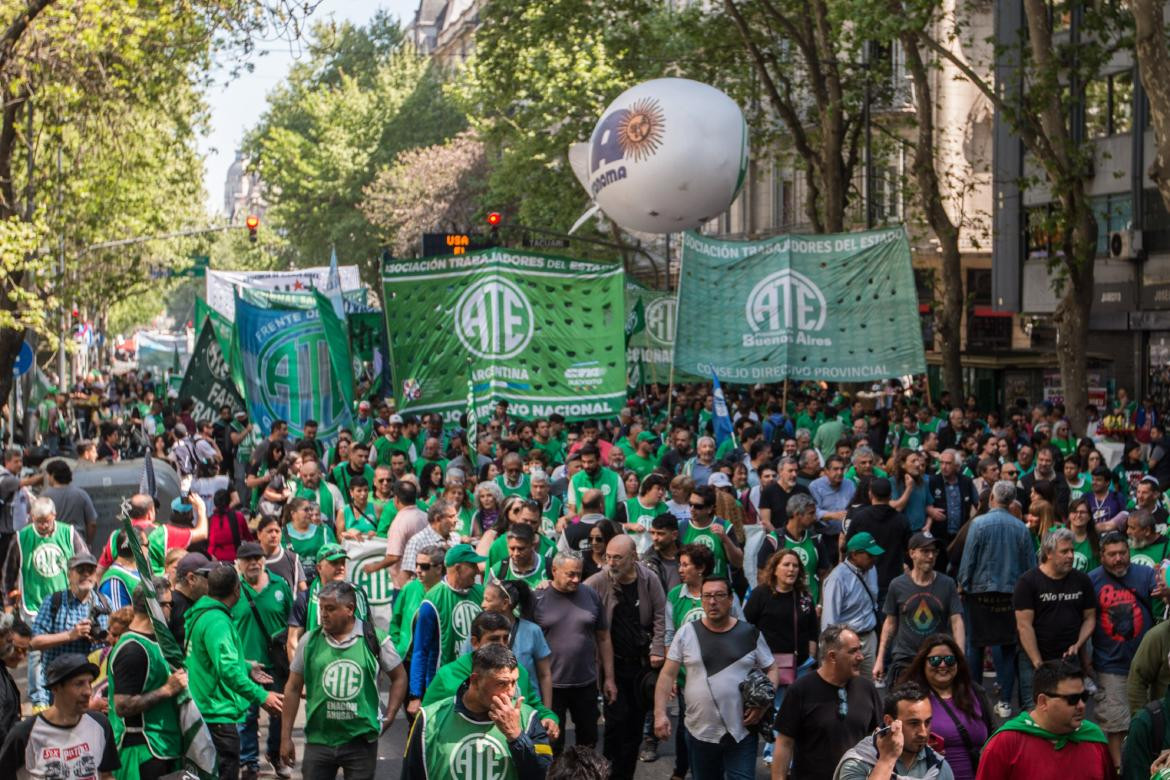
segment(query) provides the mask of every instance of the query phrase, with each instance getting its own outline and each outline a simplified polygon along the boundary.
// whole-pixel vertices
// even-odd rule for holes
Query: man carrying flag
[[[182,668],[172,672],[156,636],[150,613],[149,591],[140,584],[130,595],[135,616],[108,657],[110,721],[122,763],[114,776],[119,780],[154,780],[181,768],[182,740],[177,695],[187,687],[187,673]],[[172,605],[170,585],[165,578],[159,577],[153,581],[154,592],[165,616]]]

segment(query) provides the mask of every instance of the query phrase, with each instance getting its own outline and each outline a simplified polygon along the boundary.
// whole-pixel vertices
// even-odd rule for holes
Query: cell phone
[[[874,733],[874,738],[877,739],[885,736],[892,731],[892,722],[891,724],[883,726],[877,729]]]

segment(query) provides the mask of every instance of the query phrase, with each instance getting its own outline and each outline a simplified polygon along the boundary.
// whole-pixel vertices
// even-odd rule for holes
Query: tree
[[[921,45],[955,66],[992,103],[1042,171],[1042,181],[1022,181],[1022,187],[1045,185],[1052,198],[1049,216],[1028,226],[1048,233],[1053,246],[1048,265],[1059,299],[1054,316],[1058,336],[1057,354],[1067,412],[1074,428],[1083,429],[1086,422],[1088,333],[1099,225],[1088,194],[1094,161],[1094,146],[1085,139],[1082,111],[1086,85],[1099,77],[1116,52],[1130,45],[1130,16],[1115,4],[1070,3],[1066,8],[1078,28],[1066,35],[1054,35],[1054,22],[1065,18],[1044,0],[1022,0],[1024,27],[1017,40],[995,40],[996,57],[1008,79],[997,85],[978,73],[949,44],[962,34],[962,27],[952,22],[942,26],[949,36],[938,40],[926,31],[934,28],[927,24],[918,35]],[[935,0],[921,0],[916,4],[904,4],[905,14],[938,17],[943,13]]]
[[[379,172],[374,181],[365,188],[361,209],[368,221],[380,231],[382,239],[396,256],[409,256],[418,246],[424,232],[439,230],[468,231],[478,210],[488,166],[484,146],[473,130],[461,133],[445,143],[401,152],[390,167]]]
[[[401,151],[442,142],[466,126],[464,118],[443,95],[441,73],[404,43],[398,26],[383,14],[366,27],[314,25],[308,62],[293,69],[288,82],[271,93],[268,109],[258,126],[247,135],[245,151],[268,188],[270,207],[267,218],[284,237],[283,259],[292,266],[324,263],[334,248],[344,262],[358,262],[371,282],[376,276],[381,246],[377,232],[359,210],[365,188],[373,181],[376,172],[390,166]]]
[[[1170,70],[1170,39],[1166,33],[1164,3],[1153,0],[1132,0],[1130,6],[1135,26],[1134,48],[1141,78],[1148,102],[1155,140],[1155,158],[1149,169],[1150,176],[1157,187],[1166,208],[1170,211],[1170,85],[1165,76]]]

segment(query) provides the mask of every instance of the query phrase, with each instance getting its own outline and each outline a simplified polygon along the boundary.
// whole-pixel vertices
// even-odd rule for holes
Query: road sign
[[[24,341],[22,344],[13,367],[13,375],[17,377],[21,376],[28,372],[32,367],[34,363],[34,352],[32,346],[28,341]]]

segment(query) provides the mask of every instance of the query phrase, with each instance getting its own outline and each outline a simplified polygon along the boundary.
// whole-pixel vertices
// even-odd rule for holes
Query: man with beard
[[[590,489],[599,489],[604,497],[604,514],[611,519],[615,516],[618,504],[627,498],[622,480],[617,473],[601,465],[601,453],[598,448],[587,444],[580,448],[580,453],[582,469],[574,474],[569,484],[566,502],[570,514],[575,514],[580,504],[580,497],[583,492]]]

